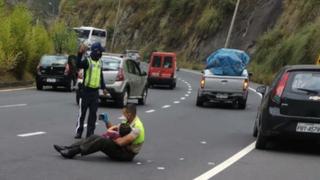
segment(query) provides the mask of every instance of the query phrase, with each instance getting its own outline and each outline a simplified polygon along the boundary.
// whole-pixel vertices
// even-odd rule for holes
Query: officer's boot
[[[80,147],[71,147],[73,148],[62,150],[61,149],[60,153],[64,158],[71,159],[77,155],[77,154],[81,153],[81,151]]]

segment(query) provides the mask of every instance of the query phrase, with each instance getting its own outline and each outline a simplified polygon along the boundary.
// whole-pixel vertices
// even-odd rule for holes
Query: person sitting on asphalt
[[[144,126],[140,119],[136,114],[136,106],[133,104],[128,104],[123,110],[123,115],[126,119],[126,123],[130,124],[131,128],[132,129],[130,133],[122,137],[119,137],[113,140],[102,136],[97,135],[93,135],[88,138],[75,143],[70,146],[64,146],[54,145],[54,149],[60,153],[64,157],[70,159],[74,158],[77,154],[81,154],[83,156],[91,154],[97,152],[101,151],[114,160],[125,161],[132,161],[134,157],[138,154],[143,144],[145,139],[145,135]],[[110,127],[107,131],[119,131],[119,125],[115,125]]]

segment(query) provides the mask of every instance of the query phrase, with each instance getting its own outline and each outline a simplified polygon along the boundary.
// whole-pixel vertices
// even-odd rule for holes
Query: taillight
[[[243,83],[243,90],[246,91],[248,89],[249,85],[249,80],[247,79],[245,79]]]
[[[70,71],[70,69],[69,64],[66,64],[65,68],[64,75],[68,75]]]
[[[124,72],[122,68],[120,68],[117,75],[116,80],[117,81],[124,81],[125,76],[124,78]]]
[[[200,87],[203,89],[205,86],[205,77],[202,77],[201,81],[200,82]]]
[[[272,99],[275,103],[279,104],[281,103],[281,99],[282,95],[287,83],[289,76],[289,72],[286,72],[281,78],[276,87],[273,91]]]

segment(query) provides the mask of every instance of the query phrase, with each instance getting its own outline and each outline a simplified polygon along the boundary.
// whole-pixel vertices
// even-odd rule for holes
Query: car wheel
[[[261,132],[261,131],[258,130],[257,138],[256,143],[256,149],[260,149],[261,150],[266,149],[267,141],[267,137],[263,136]]]
[[[121,98],[117,101],[118,107],[122,108],[123,107],[127,105],[128,103],[129,92],[128,89],[125,89],[121,96]]]
[[[66,87],[68,92],[71,92],[75,90],[74,80],[71,79],[69,83]]]
[[[170,89],[175,89],[176,87],[176,82],[174,82],[170,85]]]
[[[253,129],[253,137],[257,137],[258,133],[258,130],[256,121],[255,121]]]
[[[197,95],[196,106],[202,107],[204,102],[202,101],[204,100],[200,100],[202,99],[198,96]]]
[[[242,99],[238,101],[238,108],[241,109],[245,109],[246,107],[247,99]]]
[[[37,82],[36,85],[37,90],[43,90],[43,85],[39,82]]]
[[[147,96],[148,92],[147,93],[147,88],[145,88],[143,92],[142,98],[138,99],[138,104],[141,105],[145,105],[146,103]]]

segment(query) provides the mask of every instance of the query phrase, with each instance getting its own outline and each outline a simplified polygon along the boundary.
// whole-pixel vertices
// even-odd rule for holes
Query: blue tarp
[[[207,64],[206,69],[208,69],[215,75],[237,76],[241,76],[243,71],[245,70],[247,65],[249,64],[250,58],[246,52],[239,50],[235,49],[231,49],[223,48],[212,53],[207,59]]]

